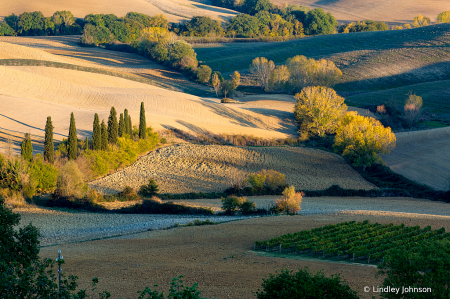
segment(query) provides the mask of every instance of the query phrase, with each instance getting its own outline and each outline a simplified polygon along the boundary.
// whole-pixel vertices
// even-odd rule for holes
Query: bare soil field
[[[448,151],[449,145],[450,127],[441,128],[421,131],[396,133],[397,141],[396,148],[389,154],[383,156],[383,160],[393,171],[419,183],[427,185],[437,190],[449,190],[450,186],[450,154]]]
[[[170,280],[179,275],[184,275],[185,286],[198,282],[203,296],[218,298],[255,298],[252,292],[260,288],[263,278],[284,268],[294,270],[308,266],[313,272],[323,269],[327,276],[340,273],[352,288],[357,291],[362,298],[378,298],[376,293],[363,293],[364,286],[380,286],[383,277],[375,278],[376,268],[366,265],[346,263],[334,263],[324,260],[299,259],[275,257],[252,251],[254,242],[268,239],[280,235],[346,221],[362,221],[368,219],[372,222],[400,224],[404,223],[408,226],[419,225],[423,227],[430,225],[434,230],[443,227],[450,229],[449,216],[435,216],[386,212],[371,212],[359,211],[314,215],[266,217],[235,221],[212,226],[184,227],[167,230],[156,230],[114,238],[92,241],[65,244],[41,248],[41,257],[55,257],[60,249],[65,258],[64,272],[78,276],[81,287],[87,287],[93,277],[98,277],[100,281],[97,291],[109,290],[114,298],[137,298],[136,290],[142,290],[147,286],[159,285],[158,290],[167,292]],[[33,219],[23,214],[24,220]],[[75,214],[72,218],[82,217]]]
[[[211,6],[211,2],[206,0],[199,0],[195,1],[189,0],[137,0],[123,1],[117,0],[107,1],[103,0],[91,1],[72,1],[66,0],[56,1],[40,0],[34,1],[19,0],[15,1],[3,1],[0,4],[1,18],[14,13],[18,15],[24,12],[40,11],[47,17],[53,15],[54,12],[64,10],[71,11],[75,17],[82,18],[91,13],[98,14],[114,14],[120,17],[124,16],[127,12],[138,12],[153,16],[157,14],[164,14],[167,19],[171,22],[178,22],[183,20],[190,19],[194,16],[203,15],[220,20],[226,20],[237,14],[232,10]]]
[[[366,20],[383,21],[391,23],[398,23],[403,24],[412,22],[414,17],[420,14],[424,15],[435,21],[438,14],[449,9],[447,0],[436,0],[432,1],[424,0],[417,0],[413,2],[405,0],[377,0],[369,1],[347,0],[304,0],[300,1],[296,0],[273,0],[272,3],[279,4],[293,4],[305,6],[312,8],[322,7],[326,12],[331,12],[339,22],[361,20]]]
[[[344,159],[338,155],[316,149],[293,147],[244,147],[209,145],[183,144],[161,148],[142,157],[132,165],[113,174],[89,183],[90,187],[106,194],[112,194],[122,191],[126,185],[136,189],[147,183],[150,178],[155,178],[159,186],[161,193],[216,192],[220,192],[231,186],[237,179],[243,179],[249,174],[264,169],[273,169],[282,173],[286,176],[288,184],[295,186],[297,190],[322,190],[334,185],[339,185],[343,188],[360,189],[372,189],[376,187],[366,181],[346,163]]]

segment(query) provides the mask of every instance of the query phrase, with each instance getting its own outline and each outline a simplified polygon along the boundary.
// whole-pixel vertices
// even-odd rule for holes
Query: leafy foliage
[[[301,209],[301,203],[304,193],[300,192],[295,192],[295,187],[293,186],[288,186],[290,187],[286,187],[282,194],[282,198],[276,200],[276,204],[275,211],[278,212],[285,212],[289,214],[297,214]]]
[[[243,197],[239,197],[232,195],[221,199],[222,203],[222,208],[227,214],[232,215],[236,213],[238,211],[242,213],[243,214],[249,214],[253,212],[256,208],[256,204],[254,202],[248,201]]]
[[[322,8],[317,8],[312,10],[307,13],[304,25],[305,30],[305,34],[309,35],[328,34],[335,32],[338,24],[335,18],[329,13],[325,13]]]
[[[339,275],[333,275],[327,278],[321,270],[315,274],[310,273],[308,267],[295,273],[286,269],[282,269],[280,273],[276,275],[270,274],[269,278],[263,279],[262,287],[262,291],[258,290],[256,293],[258,299],[296,299],[300,298],[323,299],[355,299],[359,298],[356,292],[349,287],[340,277]]]
[[[30,161],[32,160],[32,155],[33,149],[31,141],[31,137],[29,133],[26,133],[21,145],[21,155],[25,160]]]
[[[406,292],[402,294],[386,293],[381,294],[383,298],[431,298],[442,299],[450,297],[450,282],[448,278],[450,274],[450,243],[448,241],[440,241],[428,242],[426,246],[422,246],[415,251],[406,252],[400,248],[392,250],[390,253],[378,267],[379,273],[386,277],[383,283],[383,287],[399,288],[406,287],[417,288],[426,291],[422,292]]]
[[[364,169],[374,163],[378,163],[382,161],[380,155],[388,153],[395,147],[396,141],[395,135],[391,132],[391,128],[386,128],[377,120],[373,118],[357,115],[356,112],[349,112],[344,117],[341,124],[336,130],[336,134],[334,146],[335,151],[342,152],[343,156],[347,158],[353,165]]]
[[[338,127],[342,117],[347,108],[342,97],[338,96],[333,89],[326,87],[305,87],[301,92],[295,96],[296,100],[296,104],[294,110],[294,115],[300,126],[300,132],[308,134],[323,136],[328,133],[333,133]]]
[[[142,185],[139,190],[139,194],[146,197],[150,197],[156,195],[158,195],[157,194],[159,190],[158,184],[156,183],[155,179],[150,178],[147,185]]]

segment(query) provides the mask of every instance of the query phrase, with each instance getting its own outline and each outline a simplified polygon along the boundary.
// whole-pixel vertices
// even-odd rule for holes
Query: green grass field
[[[338,91],[358,93],[379,90],[432,81],[449,79],[450,69],[450,24],[442,24],[415,29],[378,32],[366,32],[346,34],[339,34],[311,37],[285,42],[261,43],[231,43],[215,45],[196,45],[196,52],[200,61],[225,74],[237,70],[245,73],[254,58],[262,56],[272,60],[277,64],[284,63],[286,59],[298,55],[303,55],[317,59],[324,58],[332,60],[343,72],[343,79],[341,84],[335,87]]]

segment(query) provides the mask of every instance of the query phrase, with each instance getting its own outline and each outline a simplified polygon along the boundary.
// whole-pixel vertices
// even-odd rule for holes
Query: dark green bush
[[[158,184],[156,183],[155,179],[151,178],[150,177],[148,184],[146,185],[142,185],[139,190],[139,194],[145,197],[149,197],[153,196],[157,194],[159,190]]]
[[[260,299],[343,299],[355,299],[359,298],[356,292],[349,287],[340,277],[339,275],[333,275],[327,278],[321,270],[315,274],[310,273],[308,267],[303,270],[301,269],[295,273],[286,269],[282,269],[280,273],[276,275],[270,274],[269,278],[263,280],[262,286],[263,290],[256,292],[257,298]]]

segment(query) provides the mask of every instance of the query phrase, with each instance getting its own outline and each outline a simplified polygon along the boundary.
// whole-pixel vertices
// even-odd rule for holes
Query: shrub
[[[238,211],[242,213],[243,214],[249,214],[255,211],[256,207],[256,205],[254,202],[248,201],[243,197],[239,197],[232,195],[221,199],[222,203],[222,208],[225,212],[227,214],[232,215],[236,213]]]
[[[249,175],[248,176],[246,180],[252,187],[255,191],[256,192],[262,192],[264,184],[266,180],[267,175],[260,173],[253,173]]]
[[[301,204],[302,198],[304,194],[303,192],[295,192],[295,188],[294,186],[290,186],[286,188],[285,189],[282,194],[282,198],[276,200],[276,209],[275,207],[276,212],[285,212],[289,214],[294,214],[298,213],[301,209]]]
[[[150,178],[148,183],[147,185],[143,185],[140,187],[139,194],[146,197],[151,197],[157,194],[159,190],[158,184],[157,184],[155,180],[156,179]]]
[[[239,210],[240,206],[247,200],[243,197],[232,196],[234,195],[224,198],[221,199],[222,203],[222,208],[225,212],[229,214],[233,214]]]
[[[429,298],[440,299],[449,298],[450,294],[450,282],[448,278],[450,274],[450,244],[444,241],[438,242],[428,242],[425,246],[421,246],[417,252],[406,252],[400,249],[391,250],[382,263],[378,265],[379,270],[379,274],[386,276],[383,283],[383,287],[400,288],[404,287],[421,288],[431,288],[431,292],[417,293],[417,296],[405,295],[415,293],[407,293],[400,297],[393,293],[386,293],[382,294],[382,298]]]
[[[201,66],[197,68],[196,73],[198,82],[204,84],[210,81],[211,77],[212,71],[210,67],[206,65],[201,65]]]
[[[141,199],[138,194],[134,189],[129,186],[126,186],[123,190],[123,191],[119,193],[119,197],[120,197],[122,201],[134,201],[139,200]]]
[[[353,290],[341,279],[339,275],[333,275],[327,278],[321,270],[315,274],[310,273],[308,267],[303,270],[301,269],[295,273],[286,269],[282,269],[280,273],[276,275],[270,274],[269,278],[263,280],[262,286],[263,290],[262,291],[258,290],[256,293],[258,299],[296,299],[300,298],[321,299],[358,299],[357,293]]]
[[[59,175],[57,181],[55,193],[56,196],[64,197],[68,197],[83,198],[87,194],[88,188],[83,179],[83,175],[78,168],[77,164],[73,160],[69,161],[62,167]]]

